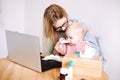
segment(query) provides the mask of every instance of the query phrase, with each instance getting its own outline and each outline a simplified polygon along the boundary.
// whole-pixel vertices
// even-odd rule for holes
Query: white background
[[[89,26],[91,31],[95,34],[99,36],[100,36],[102,45],[101,46],[104,53],[105,57],[107,60],[107,62],[106,71],[110,79],[111,80],[120,80],[120,75],[119,77],[120,71],[120,62],[119,64],[120,58],[120,35],[120,0],[70,0],[72,1],[68,0],[0,0],[0,58],[6,57],[7,55],[7,49],[6,45],[5,34],[4,30],[9,30],[16,31],[33,35],[37,35],[37,36],[41,37],[41,41],[40,41],[42,44],[42,25],[43,15],[44,9],[48,6],[53,3],[56,3],[60,5],[65,8],[65,9],[68,13],[70,18],[75,18],[80,20],[80,22],[84,23]]]

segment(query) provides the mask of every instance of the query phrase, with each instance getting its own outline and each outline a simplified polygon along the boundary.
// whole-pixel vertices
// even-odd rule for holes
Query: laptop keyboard
[[[53,68],[61,67],[62,66],[62,62],[60,62],[53,60],[42,60],[43,57],[41,57],[41,60],[42,72],[49,70]]]

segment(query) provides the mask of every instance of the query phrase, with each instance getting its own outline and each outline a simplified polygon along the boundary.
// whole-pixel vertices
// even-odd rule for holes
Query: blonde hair
[[[55,31],[53,24],[58,20],[64,17],[68,18],[68,16],[66,12],[63,8],[56,4],[53,4],[51,5],[45,9],[44,15],[43,18],[43,26],[44,36],[43,34],[44,38],[44,42],[45,44],[43,45],[48,45],[47,48],[50,48],[48,49],[49,51],[52,50],[53,47],[56,41],[58,41],[59,37],[59,33]]]

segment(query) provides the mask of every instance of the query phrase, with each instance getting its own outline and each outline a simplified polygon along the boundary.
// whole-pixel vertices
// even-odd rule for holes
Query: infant
[[[86,53],[85,49],[86,50],[85,48],[91,48],[92,50],[91,43],[87,41],[83,41],[84,34],[85,32],[83,26],[79,23],[71,23],[68,28],[67,28],[65,32],[66,36],[66,40],[65,38],[60,38],[58,42],[56,44],[54,50],[55,48],[57,52],[62,55],[63,55],[67,54],[65,53],[72,54],[76,52],[80,52],[81,54],[85,54],[83,53],[87,54]]]

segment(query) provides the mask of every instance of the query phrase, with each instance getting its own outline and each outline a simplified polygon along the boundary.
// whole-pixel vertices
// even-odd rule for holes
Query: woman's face
[[[55,31],[65,31],[68,25],[68,19],[65,17],[62,18],[58,20],[53,24],[55,29]]]

